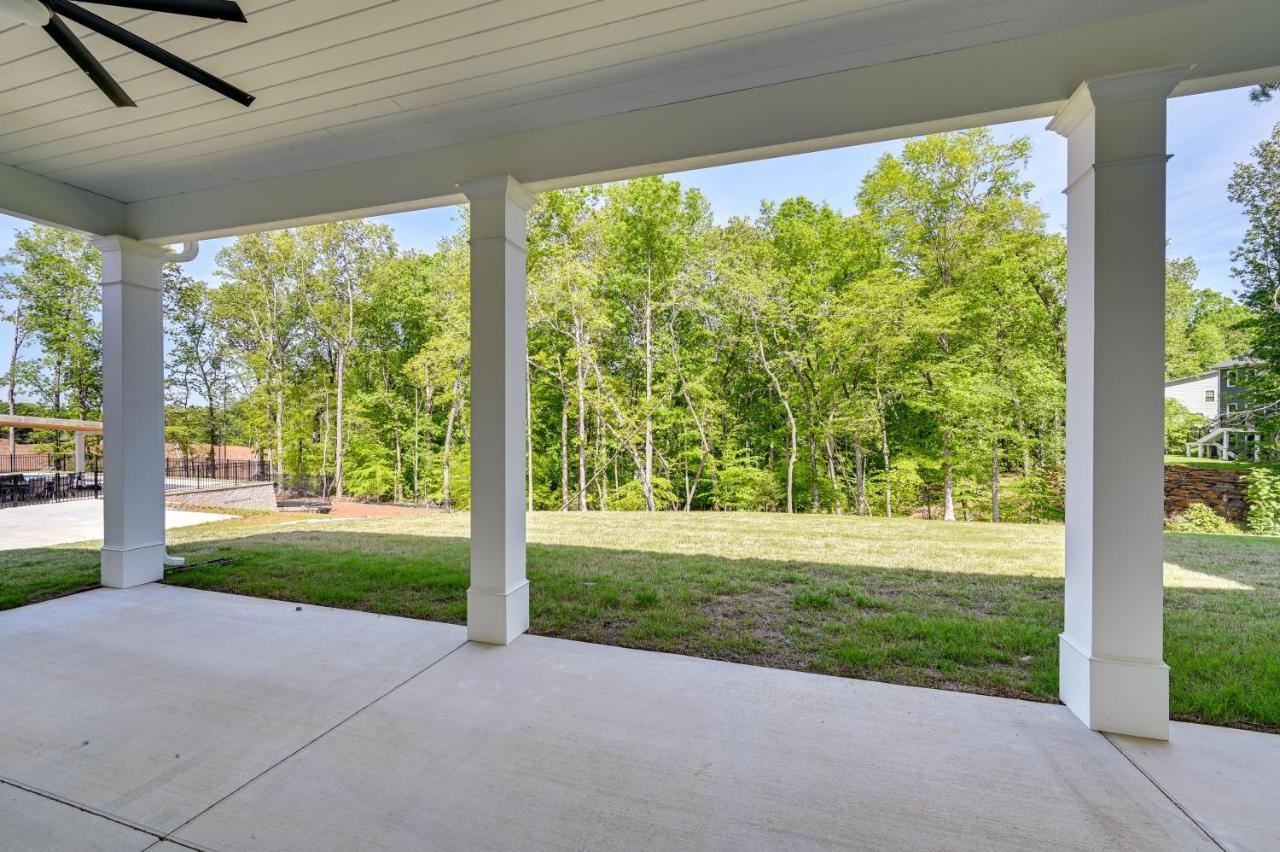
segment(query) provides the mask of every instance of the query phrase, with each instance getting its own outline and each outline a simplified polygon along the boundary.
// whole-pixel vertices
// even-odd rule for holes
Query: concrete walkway
[[[103,537],[102,500],[77,500],[67,502],[0,508],[0,550],[37,548],[88,541],[100,541]],[[165,517],[166,529],[196,525],[229,518],[229,515],[186,511],[166,510]]]
[[[1280,837],[1280,736],[1178,724],[1170,744],[1112,739],[1087,731],[1062,707],[797,673],[529,636],[506,648],[470,645],[456,626],[152,585],[127,591],[97,590],[0,614],[0,847],[28,850],[773,849],[1267,849]]]

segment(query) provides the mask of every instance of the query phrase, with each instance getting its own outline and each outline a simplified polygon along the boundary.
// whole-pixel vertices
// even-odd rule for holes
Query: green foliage
[[[1025,172],[1029,140],[999,141],[986,129],[911,139],[864,175],[849,210],[799,197],[764,204],[757,215],[718,223],[700,192],[661,176],[541,195],[530,212],[528,235],[528,505],[540,509],[715,509],[911,515],[976,520],[995,517],[1024,520],[1060,517],[1064,441],[1065,245],[1030,198]],[[471,421],[468,214],[463,210],[457,231],[428,253],[399,251],[386,227],[372,222],[336,223],[244,236],[218,252],[216,287],[169,272],[167,288],[169,435],[192,453],[229,440],[248,443],[281,473],[337,478],[337,493],[462,508],[468,504]],[[1238,351],[1249,333],[1238,325],[1252,314],[1212,291],[1196,289],[1194,263],[1174,260],[1169,265],[1171,370],[1193,370]],[[4,282],[42,296],[9,322],[43,335],[62,281],[88,296],[95,274],[86,245],[45,230],[20,243],[22,275]],[[89,350],[64,354],[61,374],[44,365],[39,384],[73,376],[79,407],[94,406],[93,329],[67,323]],[[87,300],[71,313],[92,316]]]
[[[892,502],[892,514],[899,517],[911,515],[922,505],[926,489],[926,480],[922,474],[919,459],[912,457],[899,457],[894,463],[886,477],[882,471],[873,476],[870,481],[871,505],[877,509],[882,506],[886,483],[889,488]]]
[[[1206,534],[1239,534],[1241,529],[1203,503],[1193,503],[1184,511],[1167,520],[1165,526],[1171,532]]]
[[[1248,527],[1251,532],[1266,535],[1280,535],[1280,473],[1266,468],[1258,467],[1243,476],[1247,484],[1245,494],[1248,505]]]
[[[1241,243],[1232,253],[1232,274],[1240,282],[1242,302],[1254,311],[1247,322],[1254,341],[1249,355],[1261,362],[1261,368],[1244,372],[1242,382],[1257,409],[1252,417],[1257,426],[1273,437],[1280,435],[1280,124],[1276,124],[1269,137],[1252,147],[1252,161],[1237,164],[1228,188],[1228,198],[1240,206],[1249,223]]]
[[[1165,335],[1166,378],[1180,378],[1198,375],[1217,363],[1249,353],[1252,344],[1252,332],[1249,326],[1252,312],[1229,297],[1213,289],[1195,287],[1199,271],[1193,258],[1170,258],[1166,265],[1166,302]]]
[[[714,497],[717,507],[732,511],[772,511],[778,508],[782,489],[774,472],[743,464],[735,464],[720,470]]]
[[[638,477],[627,481],[610,496],[610,509],[622,511],[644,511],[647,507],[642,482]],[[677,497],[670,481],[660,476],[654,476],[652,483],[654,502],[659,510],[672,508],[676,505]]]
[[[97,415],[101,405],[101,332],[98,317],[101,305],[100,280],[100,255],[84,235],[35,224],[17,233],[10,254],[0,259],[0,268],[7,266],[13,269],[0,275],[0,302],[8,301],[6,313],[0,318],[11,324],[15,341],[8,364],[0,365],[11,405],[19,389],[33,390],[48,415],[81,419]],[[38,357],[24,362],[21,357],[25,345],[38,353]],[[55,444],[66,440],[64,433],[54,433]]]
[[[1208,423],[1207,419],[1188,410],[1185,406],[1175,399],[1164,398],[1164,437],[1166,452],[1172,454],[1180,454],[1185,452],[1187,443],[1197,438]]]

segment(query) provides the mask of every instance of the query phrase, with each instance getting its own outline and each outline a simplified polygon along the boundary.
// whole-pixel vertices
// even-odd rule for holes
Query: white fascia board
[[[0,211],[31,221],[91,234],[118,234],[125,226],[125,205],[119,201],[7,165],[0,164]]]
[[[358,163],[130,203],[126,207],[127,233],[141,240],[170,242],[461,203],[458,183],[504,173],[537,191],[799,153],[1054,114],[1084,80],[1176,64],[1194,65],[1193,76],[1175,89],[1175,95],[1262,80],[1280,64],[1280,4],[1272,0],[1208,0],[1142,15],[688,101]]]

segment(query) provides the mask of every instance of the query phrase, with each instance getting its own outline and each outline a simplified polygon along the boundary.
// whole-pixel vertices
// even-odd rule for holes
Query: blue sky
[[[1234,164],[1248,158],[1249,150],[1280,121],[1280,101],[1256,106],[1249,102],[1246,90],[1238,89],[1171,100],[1169,106],[1169,151],[1175,154],[1169,165],[1167,222],[1171,256],[1194,256],[1201,269],[1200,284],[1233,293],[1229,254],[1244,232],[1245,220],[1226,197],[1226,187]],[[882,153],[900,150],[902,143],[898,141],[679,173],[672,176],[701,190],[708,197],[718,221],[757,212],[762,200],[780,200],[800,194],[849,212],[860,180]],[[1030,136],[1034,148],[1026,176],[1035,184],[1035,199],[1048,214],[1050,228],[1065,230],[1065,200],[1060,191],[1066,179],[1066,141],[1044,129],[1044,119],[996,126],[994,131],[999,139]],[[377,217],[393,227],[401,247],[428,250],[457,227],[457,214],[452,207]],[[230,240],[210,240],[203,243],[200,257],[186,267],[190,274],[213,281],[216,250]],[[9,252],[15,232],[27,223],[0,214],[0,257]],[[8,328],[0,326],[0,363],[7,363],[13,336]]]

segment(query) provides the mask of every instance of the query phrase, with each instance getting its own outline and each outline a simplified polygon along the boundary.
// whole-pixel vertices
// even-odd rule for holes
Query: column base
[[[1084,653],[1063,633],[1060,637],[1060,697],[1069,709],[1092,730],[1163,740],[1169,740],[1169,667],[1162,662],[1100,658]]]
[[[165,543],[161,542],[155,544],[124,548],[104,546],[101,550],[101,585],[111,588],[127,588],[161,580],[163,576],[165,556]]]
[[[467,627],[469,640],[489,644],[506,645],[529,629],[529,585],[527,580],[505,592],[469,588],[467,595]]]

